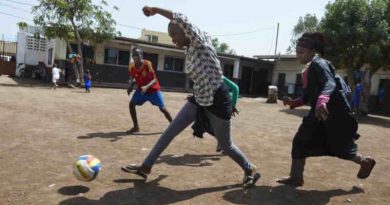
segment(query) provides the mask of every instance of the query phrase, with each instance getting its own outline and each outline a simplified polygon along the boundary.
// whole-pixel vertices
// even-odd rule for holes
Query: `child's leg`
[[[350,160],[360,165],[360,169],[357,175],[358,178],[364,179],[368,177],[371,173],[372,170],[376,164],[376,163],[375,159],[369,156],[364,156],[358,153],[351,159]]]
[[[305,158],[301,159],[292,159],[290,170],[290,174],[289,176],[278,179],[277,180],[278,183],[284,184],[295,187],[302,186],[304,182],[303,177],[304,168],[305,164]]]
[[[173,121],[172,120],[172,118],[170,114],[166,108],[165,105],[162,94],[162,92],[160,91],[153,93],[148,96],[148,100],[154,105],[158,106],[160,110],[164,115],[169,122]]]
[[[175,137],[188,126],[193,122],[195,121],[196,115],[196,109],[197,109],[196,105],[188,101],[187,101],[185,105],[184,105],[177,115],[169,125],[162,135],[160,137],[153,148],[145,159],[143,163],[143,166],[148,168],[151,169],[157,159],[160,155]]]
[[[168,111],[165,107],[163,108],[159,107],[161,108],[159,108],[160,110],[164,115],[169,122],[172,122],[172,118],[169,112]]]
[[[232,159],[244,170],[245,174],[243,184],[244,188],[252,187],[260,177],[260,173],[256,172],[256,166],[251,164],[245,155],[241,151],[238,147],[233,144],[230,133],[231,124],[230,120],[221,119],[210,112],[206,110],[205,113],[213,129],[216,138],[217,138],[219,146],[221,146],[222,150]]]

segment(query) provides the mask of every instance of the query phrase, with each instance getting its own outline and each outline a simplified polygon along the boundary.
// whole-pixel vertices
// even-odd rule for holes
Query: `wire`
[[[214,36],[234,36],[243,35],[259,32],[265,30],[274,29],[274,26],[269,26],[271,27],[267,27],[259,29],[252,31],[245,32],[235,33],[229,34],[225,34],[211,35]]]
[[[21,17],[11,14],[5,13],[0,11],[0,15],[1,14],[14,17],[22,19],[28,20],[32,22],[34,21],[32,20],[27,18]]]
[[[124,24],[117,23],[117,25],[124,27],[126,27],[134,29],[142,30],[143,28],[132,26]]]
[[[20,8],[5,4],[1,3],[0,4],[1,5],[12,8],[18,10],[25,12],[30,13],[30,11],[22,9],[20,9]]]
[[[6,0],[6,1],[18,4],[28,6],[26,5],[32,6],[36,6],[34,5],[29,3],[21,2],[13,0]]]

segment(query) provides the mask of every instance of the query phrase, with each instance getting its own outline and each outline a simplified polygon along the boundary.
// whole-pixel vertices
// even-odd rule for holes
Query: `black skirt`
[[[313,156],[333,156],[345,159],[350,159],[357,155],[357,146],[355,142],[359,136],[357,133],[358,126],[357,122],[350,112],[330,112],[326,121],[324,122],[318,120],[314,114],[314,109],[311,109],[308,116],[304,117],[303,121],[298,130],[293,140],[292,153],[292,159],[300,159]]]

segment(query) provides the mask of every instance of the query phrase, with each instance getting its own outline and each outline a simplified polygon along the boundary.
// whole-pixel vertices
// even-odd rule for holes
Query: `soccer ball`
[[[73,169],[73,173],[79,181],[90,181],[94,180],[97,176],[101,169],[101,161],[92,155],[81,155],[75,163]]]

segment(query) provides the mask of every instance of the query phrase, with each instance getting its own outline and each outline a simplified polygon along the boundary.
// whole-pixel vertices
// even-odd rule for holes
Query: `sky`
[[[250,57],[257,55],[271,55],[275,53],[275,49],[277,29],[277,25],[279,22],[279,31],[277,53],[284,54],[289,46],[293,27],[297,24],[299,17],[303,17],[307,14],[315,14],[319,19],[323,17],[325,11],[325,7],[329,0],[220,0],[107,0],[110,7],[107,7],[107,11],[112,11],[114,20],[117,22],[116,29],[122,33],[122,36],[133,38],[139,38],[142,28],[163,32],[167,32],[167,26],[169,22],[166,18],[159,16],[145,17],[142,12],[142,7],[146,5],[151,6],[156,6],[185,14],[192,23],[196,25],[202,30],[219,39],[219,42],[225,42],[239,55]],[[33,5],[37,4],[37,0],[0,0],[0,38],[7,40],[15,40],[18,29],[16,24],[21,21],[32,24],[33,17],[30,12]],[[117,6],[119,11],[112,10],[112,6]],[[97,0],[92,0],[95,2],[100,2]]]

